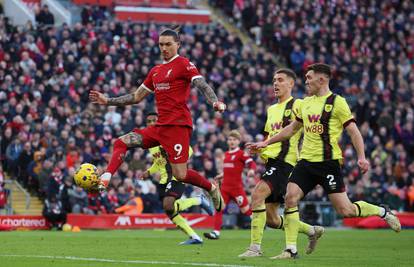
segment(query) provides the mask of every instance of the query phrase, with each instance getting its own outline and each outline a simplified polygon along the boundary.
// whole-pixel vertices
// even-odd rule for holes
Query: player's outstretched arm
[[[288,139],[294,135],[296,133],[302,128],[302,123],[296,120],[293,120],[289,125],[284,128],[276,135],[271,137],[264,141],[267,144],[265,145],[270,145],[274,143],[283,141]]]
[[[197,89],[201,91],[207,100],[213,107],[216,111],[223,112],[225,111],[226,107],[226,105],[220,101],[218,101],[218,99],[214,91],[207,83],[204,78],[200,77],[201,78],[197,78],[192,81],[192,86],[196,87]]]
[[[302,123],[296,120],[293,120],[289,125],[284,128],[277,134],[269,138],[262,142],[252,143],[247,143],[246,146],[251,152],[252,153],[257,153],[259,149],[264,148],[274,143],[283,141],[288,139],[292,136],[302,128]]]
[[[97,91],[93,90],[89,93],[89,99],[94,103],[102,105],[123,106],[140,103],[139,102],[150,93],[147,89],[145,89],[141,84],[135,92],[121,96],[117,97],[109,98],[107,97],[103,94]]]
[[[358,165],[363,173],[367,172],[369,170],[370,166],[370,165],[369,161],[365,158],[364,143],[362,136],[355,122],[352,122],[347,125],[345,129],[350,137],[353,145],[357,153],[358,159]]]

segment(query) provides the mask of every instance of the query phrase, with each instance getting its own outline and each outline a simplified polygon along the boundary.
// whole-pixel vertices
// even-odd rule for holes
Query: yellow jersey
[[[166,153],[161,151],[161,146],[156,146],[158,147],[153,147],[149,149],[150,153],[151,154],[153,158],[153,162],[151,166],[148,170],[149,174],[160,173],[160,179],[159,184],[163,184],[167,183],[168,179],[168,175],[167,168],[166,163],[167,165],[167,157],[166,159],[167,154]],[[191,157],[193,153],[193,151],[191,147],[189,149],[189,157]],[[172,177],[173,180],[176,180],[176,178]]]
[[[322,162],[328,160],[342,160],[342,152],[338,143],[342,133],[342,130],[350,123],[355,121],[348,105],[344,98],[329,91],[328,95],[322,96],[313,96],[305,98],[298,113],[295,114],[298,121],[303,123],[304,139],[300,155],[300,159],[304,159],[311,162]]]
[[[283,128],[289,125],[291,121],[295,119],[295,114],[300,107],[302,102],[301,98],[295,100],[292,96],[283,102],[277,103],[269,107],[267,111],[267,118],[265,126],[264,131],[268,133],[268,139],[275,135],[279,133]],[[298,143],[301,135],[301,131],[299,131],[288,140],[283,141],[272,144],[261,150],[260,155],[263,160],[267,162],[269,158],[282,160],[294,166],[296,164],[299,152],[298,149]]]

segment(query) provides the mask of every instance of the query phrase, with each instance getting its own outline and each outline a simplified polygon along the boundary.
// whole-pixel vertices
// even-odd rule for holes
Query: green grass
[[[293,261],[275,261],[268,258],[282,252],[284,240],[284,232],[266,229],[263,244],[264,257],[241,260],[236,256],[244,251],[249,243],[250,232],[246,230],[223,231],[221,239],[215,241],[205,240],[204,245],[178,246],[177,243],[184,240],[185,236],[180,232],[175,230],[162,231],[158,230],[91,231],[83,231],[79,233],[70,233],[53,231],[11,232],[0,233],[0,266],[4,267],[37,266],[191,266],[184,263],[193,263],[193,266],[220,266],[224,265],[255,266],[348,266],[356,267],[363,266],[414,266],[414,230],[405,230],[398,234],[388,230],[342,230],[328,229],[318,245],[317,250],[311,255],[305,255],[304,250],[307,240],[304,236],[300,236],[299,243],[299,251],[301,258]],[[200,235],[204,231],[198,231]]]

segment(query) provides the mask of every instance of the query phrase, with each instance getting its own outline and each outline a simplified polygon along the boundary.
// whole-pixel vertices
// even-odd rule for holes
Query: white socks
[[[196,234],[192,234],[194,235],[191,235],[191,239],[194,239],[202,241],[201,237]]]
[[[250,246],[250,250],[256,251],[260,251],[261,249],[261,245],[259,244],[251,244]]]
[[[108,172],[103,173],[100,177],[100,180],[107,186],[109,183],[112,176],[112,174]]]
[[[297,249],[296,245],[287,245],[286,248],[287,249],[291,250],[292,253],[297,253]]]
[[[380,207],[380,217],[382,217],[383,218],[386,214],[386,209],[382,207]]]

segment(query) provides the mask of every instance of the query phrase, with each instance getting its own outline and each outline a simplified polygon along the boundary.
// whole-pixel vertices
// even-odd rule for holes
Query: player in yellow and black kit
[[[322,186],[326,192],[337,213],[345,217],[356,217],[379,216],[385,220],[394,231],[398,232],[402,229],[398,218],[386,207],[373,205],[363,201],[351,202],[346,194],[341,169],[342,153],[338,143],[341,133],[345,128],[351,139],[358,156],[358,164],[363,174],[369,169],[369,162],[365,159],[364,143],[348,105],[343,97],[333,94],[329,87],[329,81],[331,77],[331,71],[330,66],[320,63],[309,66],[306,72],[306,85],[310,97],[305,98],[296,115],[296,119],[278,134],[263,142],[252,144],[253,149],[263,148],[271,144],[289,139],[302,128],[304,132],[304,140],[300,155],[300,160],[294,169],[289,180],[285,202],[285,225],[286,249],[279,255],[272,258],[277,259],[289,259],[298,257],[296,245],[299,225],[298,201],[302,198],[318,184]]]
[[[142,178],[145,179],[155,173],[160,173],[160,179],[157,186],[160,199],[162,201],[164,210],[174,224],[190,237],[189,239],[180,243],[181,245],[202,244],[203,242],[200,236],[194,231],[183,217],[179,213],[193,206],[198,205],[205,210],[206,210],[209,215],[213,215],[213,209],[210,205],[210,203],[203,194],[199,197],[184,199],[180,199],[185,189],[185,185],[181,182],[176,180],[172,175],[171,167],[168,161],[168,157],[165,151],[160,145],[149,149],[151,154],[153,157],[153,164],[149,169],[145,171]],[[157,121],[158,117],[157,113],[148,113],[146,120],[147,126],[155,125]],[[192,150],[190,146],[189,153],[190,157],[192,154]]]
[[[261,158],[266,162],[266,169],[252,194],[252,202],[251,243],[249,247],[244,253],[239,255],[239,257],[253,257],[262,256],[261,245],[265,224],[271,228],[280,229],[284,229],[284,222],[283,217],[278,214],[279,205],[284,203],[284,198],[289,177],[297,161],[298,153],[298,143],[302,133],[299,131],[289,139],[283,142],[273,144],[259,151],[250,151],[260,153]],[[293,98],[291,92],[295,85],[296,77],[294,71],[284,68],[276,71],[273,78],[273,88],[278,102],[267,109],[267,119],[264,130],[269,138],[277,134],[293,120],[295,119],[294,111],[300,108],[302,100]],[[308,255],[314,250],[317,241],[324,231],[323,227],[317,226],[313,226],[300,222],[299,232],[307,234],[309,238],[309,242],[307,250]]]

